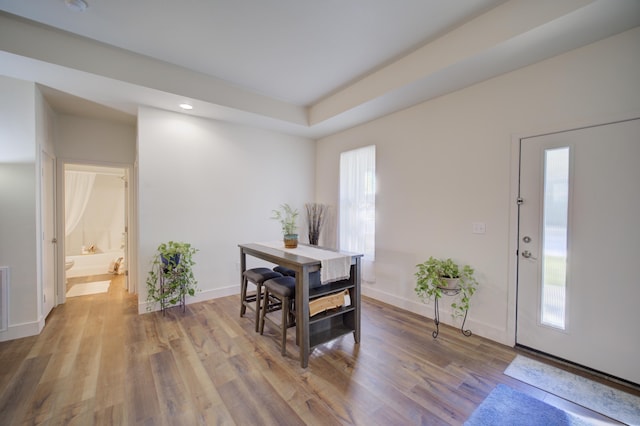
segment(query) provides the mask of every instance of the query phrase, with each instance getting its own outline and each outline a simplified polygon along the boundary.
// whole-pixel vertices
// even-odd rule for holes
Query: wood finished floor
[[[355,345],[351,335],[314,349],[307,370],[299,365],[294,329],[288,330],[288,357],[281,357],[277,332],[265,329],[263,337],[255,333],[251,312],[239,318],[239,297],[235,296],[189,305],[185,314],[175,309],[163,316],[159,313],[137,315],[137,299],[123,290],[123,277],[113,279],[108,293],[71,298],[52,312],[42,333],[38,336],[0,343],[0,424],[155,425],[342,425],[461,425],[498,383],[503,383],[540,399],[600,419],[604,418],[504,375],[503,371],[517,354],[515,350],[476,336],[464,337],[455,329],[444,326],[437,340],[431,338],[432,323],[417,315],[365,298],[363,304],[361,345]]]

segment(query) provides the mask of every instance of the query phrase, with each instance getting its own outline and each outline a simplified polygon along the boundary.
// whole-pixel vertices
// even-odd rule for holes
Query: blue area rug
[[[513,389],[508,386],[499,384],[476,409],[465,423],[466,426],[484,426],[488,425],[495,426],[511,426],[515,425],[522,426],[563,426],[567,425],[580,426],[589,424],[579,418],[530,396]]]

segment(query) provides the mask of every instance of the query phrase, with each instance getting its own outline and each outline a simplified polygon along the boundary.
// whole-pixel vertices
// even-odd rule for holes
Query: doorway
[[[637,223],[640,213],[640,126],[639,119],[520,139],[520,174],[518,200],[517,288],[516,305],[516,344],[542,352],[636,384],[640,382],[640,370],[636,367],[640,356],[640,341],[637,337],[637,326],[640,322],[640,310],[636,308],[640,295],[640,280],[635,270],[640,248],[640,228]]]
[[[65,296],[70,297],[108,291],[109,285],[115,277],[119,283],[124,282],[124,288],[131,291],[128,279],[128,225],[129,221],[128,202],[129,195],[128,186],[129,175],[128,168],[68,163],[64,165],[64,224]]]

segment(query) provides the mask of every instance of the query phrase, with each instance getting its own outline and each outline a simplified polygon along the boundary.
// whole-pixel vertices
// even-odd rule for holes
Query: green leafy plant
[[[450,258],[444,259],[438,259],[431,256],[428,260],[417,265],[418,271],[414,274],[417,280],[415,290],[418,296],[424,301],[441,298],[445,292],[456,295],[451,304],[453,310],[451,314],[455,317],[462,317],[468,311],[471,298],[477,289],[478,283],[474,276],[474,269],[467,265],[461,267]],[[450,279],[457,280],[453,288],[450,285]]]
[[[285,203],[281,205],[279,210],[272,210],[273,216],[270,218],[280,221],[282,230],[284,236],[293,235],[297,235],[296,231],[297,227],[297,218],[299,214],[298,210],[293,208],[289,205]]]
[[[192,258],[198,250],[193,247],[188,243],[170,241],[159,245],[151,263],[151,269],[148,274],[146,282],[147,286],[147,301],[151,303],[146,308],[150,311],[156,303],[160,302],[163,309],[168,306],[172,306],[181,302],[186,295],[194,296],[197,289],[197,281],[194,276],[192,267],[195,263]],[[164,282],[164,287],[161,286],[161,278]]]

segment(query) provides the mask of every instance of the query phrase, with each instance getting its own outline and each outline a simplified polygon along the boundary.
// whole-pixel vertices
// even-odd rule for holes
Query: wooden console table
[[[289,268],[296,272],[296,341],[299,346],[301,367],[307,369],[309,356],[313,347],[352,332],[356,343],[360,343],[361,299],[361,262],[362,254],[342,253],[351,256],[350,278],[310,289],[309,273],[320,270],[321,264],[320,260],[294,254],[284,248],[280,249],[269,247],[255,243],[239,245],[240,251],[241,279],[243,273],[246,269],[246,259],[247,255]],[[349,291],[351,302],[349,306],[345,306],[310,317],[309,308],[309,301],[330,294],[345,290]]]

